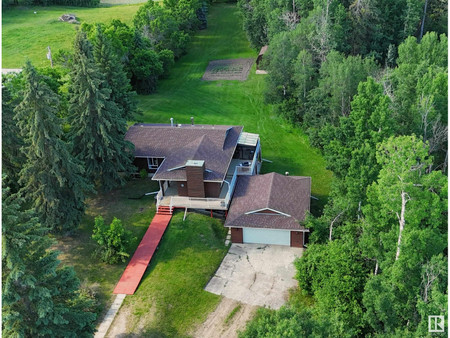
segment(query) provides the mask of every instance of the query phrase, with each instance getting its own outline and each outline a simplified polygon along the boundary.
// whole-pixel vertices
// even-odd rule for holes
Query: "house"
[[[295,247],[302,247],[305,243],[305,235],[310,231],[299,224],[310,210],[311,177],[286,176],[275,173],[270,173],[262,175],[239,177],[237,181],[233,198],[224,227],[231,227],[231,238],[233,243],[254,243],[287,245]]]
[[[139,170],[146,169],[153,179],[159,182],[160,189],[157,196],[157,206],[169,206],[171,211],[175,207],[215,210],[227,210],[233,193],[236,180],[238,175],[254,175],[259,173],[261,166],[261,152],[259,135],[243,132],[243,126],[203,125],[194,125],[193,120],[191,124],[174,124],[172,119],[170,124],[136,124],[130,127],[125,138],[135,145],[135,157],[134,164]]]
[[[156,196],[158,213],[172,212],[174,208],[220,210],[228,212],[224,226],[231,228],[232,243],[253,243],[287,245],[303,248],[306,234],[310,231],[300,225],[310,208],[311,177],[289,176],[272,173],[260,175],[262,160],[259,134],[245,133],[242,126],[204,125],[194,125],[192,117],[191,124],[174,124],[172,118],[170,124],[136,124],[130,127],[125,138],[135,145],[134,164],[139,170],[145,169],[159,184],[159,191]]]

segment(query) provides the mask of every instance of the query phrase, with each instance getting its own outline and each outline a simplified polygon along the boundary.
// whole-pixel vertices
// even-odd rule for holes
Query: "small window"
[[[159,163],[158,158],[147,158],[148,166],[149,169],[157,169],[159,165]]]

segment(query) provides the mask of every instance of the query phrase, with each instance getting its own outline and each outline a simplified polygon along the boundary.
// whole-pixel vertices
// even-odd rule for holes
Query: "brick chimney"
[[[196,197],[205,198],[204,178],[205,166],[205,161],[192,160],[186,161],[186,168],[187,188],[189,197]]]

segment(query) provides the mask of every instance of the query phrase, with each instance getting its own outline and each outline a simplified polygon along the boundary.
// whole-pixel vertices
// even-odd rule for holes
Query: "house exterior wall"
[[[241,228],[233,228],[232,226],[231,231],[231,239],[232,243],[243,243],[243,229]]]
[[[176,182],[178,191],[178,195],[181,196],[188,196],[188,192],[187,183],[186,181],[178,181],[180,182]]]
[[[213,198],[217,198],[220,196],[221,188],[221,184],[219,183],[209,182],[205,182],[204,185],[205,193],[205,197]]]
[[[135,157],[133,161],[133,165],[137,167],[137,171],[144,169],[149,173],[155,173],[157,170],[157,168],[149,168],[148,159],[145,157]],[[156,158],[156,162],[158,166],[159,167],[163,161],[165,159],[161,158]]]
[[[290,246],[293,247],[303,247],[304,241],[304,237],[303,239],[304,233],[305,232],[297,231],[291,231],[290,240]]]
[[[189,197],[194,197],[205,198],[205,187],[203,179],[204,179],[204,172],[205,168],[203,163],[203,166],[186,166],[187,188],[187,192]]]

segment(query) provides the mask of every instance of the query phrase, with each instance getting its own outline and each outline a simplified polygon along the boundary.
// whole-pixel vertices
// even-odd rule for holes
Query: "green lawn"
[[[96,8],[64,7],[45,7],[33,6],[27,7],[23,6],[16,8],[3,10],[2,17],[2,68],[21,68],[28,57],[35,66],[49,66],[50,64],[46,57],[47,51],[49,45],[54,53],[60,49],[71,49],[76,30],[77,25],[59,21],[58,19],[62,14],[69,13],[75,14],[81,23],[109,22],[113,19],[119,19],[127,23],[131,23],[134,15],[137,11],[141,4],[114,6],[106,5]]]
[[[208,19],[208,29],[199,32],[193,39],[187,54],[176,63],[168,78],[159,82],[157,93],[139,97],[140,107],[143,112],[143,122],[168,123],[171,116],[179,123],[189,123],[192,115],[198,124],[223,124],[244,125],[245,131],[260,133],[263,158],[273,161],[273,163],[263,162],[263,172],[275,171],[284,174],[287,170],[292,175],[312,176],[312,194],[320,198],[319,206],[322,206],[328,193],[332,174],[325,169],[325,161],[317,150],[311,147],[305,134],[299,129],[292,126],[273,114],[271,106],[264,103],[263,93],[265,85],[265,75],[255,75],[255,64],[247,81],[202,81],[201,78],[210,60],[238,58],[256,58],[257,52],[251,49],[243,31],[238,11],[234,5],[224,4],[216,4],[210,8]]]

